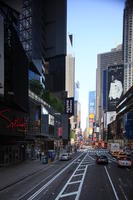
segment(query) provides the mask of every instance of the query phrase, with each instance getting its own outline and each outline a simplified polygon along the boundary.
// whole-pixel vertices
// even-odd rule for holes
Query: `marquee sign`
[[[5,119],[3,120],[7,121],[8,124],[7,124],[6,128],[9,128],[14,129],[18,127],[24,129],[25,131],[26,127],[26,119],[25,118],[21,119],[17,117],[13,120],[12,120],[8,117],[6,113],[8,113],[12,110],[8,109],[3,109],[5,110],[0,110],[0,118]]]

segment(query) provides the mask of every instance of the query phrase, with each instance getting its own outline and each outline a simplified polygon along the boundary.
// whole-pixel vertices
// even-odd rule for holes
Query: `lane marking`
[[[61,198],[64,197],[75,195],[78,193],[76,192],[70,192],[72,193],[63,194],[61,197]]]
[[[46,188],[57,178],[66,170],[78,159],[85,153],[83,153],[80,155],[74,160],[70,163],[68,164],[70,165],[68,165],[61,171],[56,175],[49,181],[47,183],[34,193],[32,193],[34,194],[27,199],[28,200],[32,200],[37,196]]]
[[[79,171],[78,169],[82,164],[88,155],[86,154],[85,156],[79,165],[78,167],[77,165],[77,167],[73,173],[64,186],[58,195],[55,200],[59,200],[59,199],[64,197],[73,195],[73,192],[71,192],[70,194],[70,192],[63,194],[67,187],[68,187],[69,183],[71,183],[72,178],[75,177],[75,173],[77,176],[76,172]],[[86,164],[86,168],[85,168],[81,178],[79,186],[77,191],[74,191],[74,192],[76,195],[76,196],[75,200],[78,200],[81,192],[82,187],[86,173],[87,169],[88,166]]]
[[[80,181],[75,181],[68,183],[69,185],[79,183],[82,181],[78,180]]]
[[[88,157],[92,159],[92,160],[96,160],[94,158],[88,155]]]
[[[81,181],[78,191],[77,195],[75,200],[78,200],[80,196],[81,191],[85,177],[87,170],[87,165],[86,168]]]
[[[75,174],[74,177],[78,176],[82,176],[84,174]]]
[[[125,199],[128,200],[127,198],[121,185],[119,185],[119,187]]]
[[[117,200],[119,200],[119,198],[116,191],[110,176],[106,167],[105,165],[104,168],[108,177],[109,180],[114,193]]]
[[[127,198],[123,188],[120,184],[119,187],[120,188],[123,195],[126,200],[128,200],[128,198]],[[121,178],[117,179],[119,180],[121,184],[123,184]]]

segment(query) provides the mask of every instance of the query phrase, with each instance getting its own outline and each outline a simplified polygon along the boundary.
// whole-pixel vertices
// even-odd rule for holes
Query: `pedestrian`
[[[42,154],[40,150],[39,154],[40,160],[41,161]]]

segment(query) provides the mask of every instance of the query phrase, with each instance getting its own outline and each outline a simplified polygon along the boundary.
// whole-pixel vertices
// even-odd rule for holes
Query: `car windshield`
[[[124,157],[119,160],[124,160],[127,161],[125,160],[131,161],[131,159],[129,158]]]
[[[104,159],[108,157],[102,155],[98,157],[102,158],[100,159],[103,159],[104,157]]]

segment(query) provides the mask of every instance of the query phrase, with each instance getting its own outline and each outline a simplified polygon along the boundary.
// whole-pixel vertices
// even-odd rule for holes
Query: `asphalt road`
[[[58,161],[55,163],[36,174],[0,192],[0,200],[56,200],[60,199],[65,200],[74,200],[72,199],[81,200],[127,200],[133,200],[133,168],[130,169],[126,168],[118,168],[116,161],[110,154],[101,150],[100,151],[108,156],[109,160],[109,165],[96,165],[96,155],[97,151],[91,149],[84,152],[78,152],[72,160],[68,161]]]

